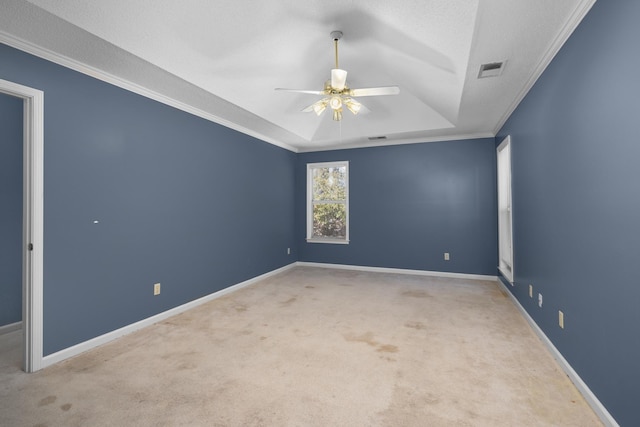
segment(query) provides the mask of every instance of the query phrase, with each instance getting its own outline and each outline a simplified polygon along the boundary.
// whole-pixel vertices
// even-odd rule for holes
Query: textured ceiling
[[[152,0],[3,0],[0,22],[0,41],[28,50],[234,128],[264,140],[297,151],[377,145],[368,137],[387,136],[382,143],[389,144],[494,135],[537,77],[595,0],[492,0],[366,1],[324,0],[320,1],[264,0],[259,2],[195,0],[184,1]],[[359,98],[370,112],[355,117],[345,110],[343,121],[335,123],[327,112],[321,117],[299,111],[317,100],[320,96],[273,91],[275,87],[321,90],[334,65],[333,43],[329,33],[335,29],[345,33],[340,42],[340,67],[348,71],[348,83],[351,88],[399,85],[400,95]],[[507,60],[500,77],[477,79],[480,64]]]

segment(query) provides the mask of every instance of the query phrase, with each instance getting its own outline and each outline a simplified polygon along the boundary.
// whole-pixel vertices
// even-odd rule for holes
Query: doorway
[[[14,366],[21,363],[22,335],[22,255],[23,157],[23,99],[0,93],[0,362],[4,366]]]
[[[27,372],[34,372],[43,368],[43,218],[43,133],[44,93],[39,90],[0,79],[0,93],[22,99],[23,121],[23,147],[22,234],[22,316],[23,346],[23,369]]]

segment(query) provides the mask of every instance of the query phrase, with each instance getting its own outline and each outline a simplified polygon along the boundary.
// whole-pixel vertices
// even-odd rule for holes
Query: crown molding
[[[288,144],[275,140],[255,131],[208,112],[144,87],[138,84],[111,74],[89,65],[40,46],[0,30],[0,42],[27,53],[102,81],[188,113],[226,127],[284,149],[298,153],[298,149]]]
[[[385,147],[399,145],[439,142],[488,138],[494,138],[495,134],[491,132],[482,132],[478,133],[471,133],[432,137],[414,138],[391,140],[387,140],[383,143],[379,143],[371,142],[367,143],[357,142],[346,143],[346,144],[337,146],[335,145],[323,147],[303,148],[298,149],[298,153],[302,153],[328,151],[352,149],[364,148]]]

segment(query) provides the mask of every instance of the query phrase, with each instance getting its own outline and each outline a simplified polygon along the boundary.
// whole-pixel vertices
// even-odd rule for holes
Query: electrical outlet
[[[558,312],[558,319],[560,328],[564,329],[564,314],[560,309]]]
[[[291,252],[290,248],[287,248],[287,253],[289,256]]]
[[[449,261],[450,259],[450,253],[446,252],[444,254],[444,260]]]
[[[533,285],[530,284],[529,287],[529,297],[532,298],[533,296]]]
[[[538,306],[541,308],[543,304],[543,297],[541,293],[539,293],[538,296]]]
[[[154,296],[155,295],[159,295],[161,292],[161,284],[159,283],[155,283],[153,289]]]

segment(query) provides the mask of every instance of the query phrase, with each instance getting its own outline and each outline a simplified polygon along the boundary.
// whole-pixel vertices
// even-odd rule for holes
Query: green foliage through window
[[[347,240],[347,209],[348,175],[346,163],[337,164],[309,165],[310,171],[309,177],[312,181],[310,186],[311,194],[311,232],[309,238],[321,238]]]
[[[329,237],[345,239],[346,237],[346,208],[344,204],[314,204],[313,211],[313,237]]]

